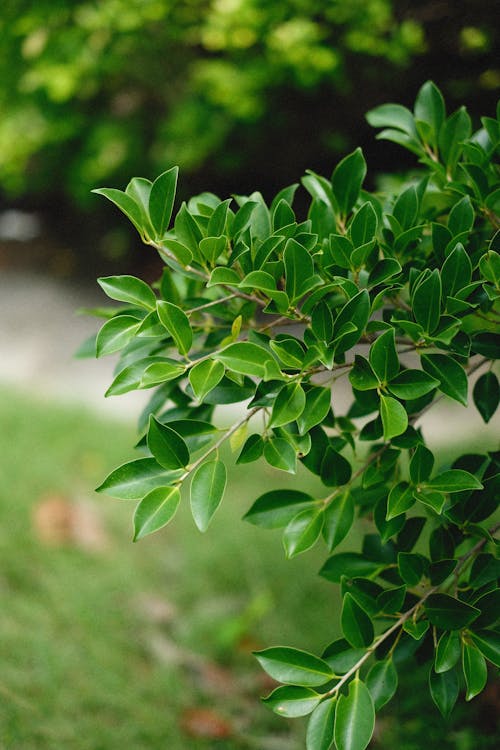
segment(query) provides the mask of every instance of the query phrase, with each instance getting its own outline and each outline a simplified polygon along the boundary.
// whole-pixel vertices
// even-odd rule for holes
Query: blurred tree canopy
[[[81,205],[96,206],[89,189],[102,183],[123,186],[134,173],[149,174],[150,178],[174,164],[180,164],[185,192],[207,187],[227,192],[253,189],[276,190],[305,168],[326,169],[353,144],[373,142],[373,135],[364,124],[363,112],[384,100],[411,101],[424,79],[433,77],[451,103],[466,100],[472,113],[492,109],[500,79],[500,67],[494,55],[499,40],[493,22],[494,4],[472,0],[294,0],[40,0],[4,0],[0,12],[0,190],[10,197],[29,196],[41,202],[65,196]]]

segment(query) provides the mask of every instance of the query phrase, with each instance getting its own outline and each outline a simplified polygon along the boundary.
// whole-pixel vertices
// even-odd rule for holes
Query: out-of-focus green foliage
[[[276,0],[37,0],[4,0],[0,14],[0,111],[0,188],[13,195],[46,191],[69,194],[81,201],[89,200],[89,187],[103,181],[119,182],[138,168],[156,173],[176,162],[189,174],[203,167],[217,180],[222,175],[241,173],[263,174],[271,153],[276,163],[276,149],[281,147],[281,161],[288,165],[296,153],[314,167],[315,153],[342,151],[349,145],[349,123],[361,120],[359,110],[392,96],[402,98],[402,71],[411,85],[411,60],[426,61],[435,49],[432,35],[444,16],[449,15],[447,55],[460,54],[467,61],[481,59],[481,70],[468,78],[491,89],[500,73],[485,68],[484,59],[494,44],[493,32],[479,12],[471,19],[459,11],[465,0],[450,5],[422,2],[417,8],[400,0]],[[455,64],[452,76],[459,98],[469,94],[460,83],[460,71]],[[447,82],[432,74],[442,86]],[[286,127],[290,142],[282,137]],[[283,172],[276,181],[288,178]]]

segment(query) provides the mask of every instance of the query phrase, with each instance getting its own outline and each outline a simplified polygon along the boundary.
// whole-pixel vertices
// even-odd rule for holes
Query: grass
[[[132,505],[93,494],[93,489],[110,470],[129,457],[135,429],[127,424],[103,422],[85,410],[62,408],[7,389],[0,392],[0,590],[3,604],[0,619],[0,750],[114,750],[125,746],[137,750],[223,749],[303,750],[304,724],[280,720],[258,704],[258,697],[270,688],[250,653],[251,649],[280,642],[315,651],[337,636],[338,600],[334,587],[315,575],[325,557],[324,550],[315,551],[285,562],[279,536],[239,522],[255,495],[271,486],[272,474],[242,467],[233,475],[226,500],[207,535],[199,535],[184,504],[172,526],[138,544],[130,544]],[[411,685],[404,697],[392,702],[382,716],[376,747],[422,750],[434,745],[447,750],[485,750],[495,745],[486,736],[479,744],[468,707],[445,727],[424,692],[417,697]],[[73,506],[86,508],[104,529],[107,541],[100,549],[90,549],[71,538],[56,545],[43,541],[33,519],[47,497],[62,497]],[[191,737],[201,716],[185,712],[208,707],[220,721],[231,721],[230,738]],[[306,478],[284,478],[295,485]]]

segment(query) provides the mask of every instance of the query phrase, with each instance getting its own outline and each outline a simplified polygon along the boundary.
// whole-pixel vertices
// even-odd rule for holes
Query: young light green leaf
[[[202,402],[205,396],[214,388],[215,388],[222,379],[225,371],[224,365],[219,360],[207,359],[196,364],[189,370],[189,380],[194,393],[197,399]]]
[[[158,238],[162,238],[165,233],[168,229],[174,203],[178,176],[178,167],[173,167],[160,175],[154,182],[151,188],[149,200],[149,212],[152,223]]]
[[[125,275],[117,276],[102,277],[97,279],[99,284],[108,297],[115,300],[126,302],[149,310],[154,310],[156,306],[156,297],[151,287],[143,281],[133,276]]]
[[[304,552],[312,547],[316,542],[320,536],[323,525],[323,512],[321,508],[316,507],[314,508],[308,508],[303,510],[290,520],[283,533],[283,544],[287,558],[292,558]]]
[[[160,465],[167,469],[178,469],[186,466],[189,462],[189,450],[183,438],[176,432],[166,425],[161,423],[151,414],[147,439],[148,446],[151,452]]]
[[[430,354],[421,356],[422,367],[425,371],[440,382],[440,390],[453,399],[465,406],[467,405],[467,393],[468,385],[467,376],[463,368],[458,362],[448,355],[440,354]]]
[[[307,715],[312,712],[321,700],[323,696],[317,693],[310,688],[291,685],[286,685],[277,688],[268,696],[263,699],[263,703],[269,706],[276,714],[290,718],[295,718]]]
[[[384,660],[376,662],[369,671],[366,677],[366,685],[371,695],[374,705],[376,711],[383,707],[392,698],[396,691],[398,684],[398,676],[392,658],[390,657]]]
[[[97,357],[117,352],[129,343],[134,337],[141,323],[135,317],[128,315],[118,315],[105,322],[97,335],[95,349]]]
[[[307,687],[314,687],[322,685],[331,680],[334,676],[331,668],[326,662],[314,655],[305,651],[287,647],[272,647],[259,651],[253,652],[263,669],[274,679],[279,682]]]
[[[149,388],[154,386],[177,378],[185,372],[186,366],[179,363],[174,360],[170,360],[166,358],[150,358],[158,360],[149,363],[143,370],[139,385],[140,388]]]
[[[400,402],[393,398],[382,394],[380,397],[380,413],[382,421],[384,433],[384,439],[387,441],[405,432],[408,425],[408,416],[406,411]]]
[[[356,676],[349,686],[348,696],[339,695],[335,717],[334,736],[337,750],[365,750],[371,740],[375,723],[375,712],[373,702],[369,690],[361,680]]]
[[[308,723],[306,738],[306,750],[329,750],[333,742],[335,713],[337,697],[335,696],[322,701],[314,710]]]
[[[306,396],[299,382],[286,384],[279,392],[274,403],[269,424],[269,427],[279,427],[290,423],[297,419],[303,412],[306,404]]]
[[[208,461],[200,465],[193,475],[190,491],[190,502],[193,518],[199,530],[203,532],[206,531],[215,512],[221,503],[225,490],[227,478],[227,474],[225,465],[222,461],[218,460]]]
[[[179,489],[176,487],[159,487],[151,491],[139,502],[134,515],[134,541],[137,541],[145,536],[154,532],[160,529],[170,522],[176,513],[181,498]]]
[[[170,334],[175,342],[177,348],[180,353],[186,355],[189,351],[192,345],[193,335],[187,315],[178,306],[162,300],[157,302],[157,310],[160,321]]]
[[[154,489],[165,485],[179,476],[179,472],[168,472],[153,458],[141,458],[124,464],[111,472],[96,490],[96,492],[103,492],[120,499],[138,499]]]

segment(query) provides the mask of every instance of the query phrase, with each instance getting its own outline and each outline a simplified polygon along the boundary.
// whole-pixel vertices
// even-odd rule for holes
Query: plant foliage
[[[212,193],[197,195],[172,214],[178,171],[167,170],[154,183],[135,177],[124,190],[96,190],[117,205],[136,227],[143,241],[156,249],[165,263],[161,279],[152,287],[131,276],[100,278],[102,289],[117,302],[97,336],[96,355],[121,351],[117,372],[107,396],[138,389],[155,389],[140,422],[139,458],[116,469],[98,489],[119,498],[139,500],[134,519],[136,540],[167,525],[176,514],[182,487],[188,487],[195,525],[204,532],[224,497],[227,471],[219,449],[228,440],[240,465],[264,461],[279,471],[295,473],[300,463],[320,478],[325,490],[314,495],[297,489],[274,489],[256,498],[244,517],[256,527],[282,529],[285,554],[291,558],[321,543],[328,555],[319,575],[341,588],[342,605],[337,615],[343,635],[318,655],[285,646],[270,647],[255,654],[265,671],[281,684],[264,701],[274,711],[286,717],[309,716],[307,750],[364,750],[372,735],[376,713],[397,691],[398,673],[413,656],[428,663],[430,693],[439,711],[447,717],[463,688],[468,701],[484,689],[488,662],[499,667],[498,600],[494,515],[500,493],[500,453],[461,454],[450,466],[439,466],[425,440],[425,415],[443,396],[467,407],[469,379],[476,374],[471,398],[485,422],[491,419],[500,401],[497,375],[500,268],[499,118],[484,117],[476,132],[464,107],[448,115],[440,90],[429,81],[419,91],[413,112],[393,103],[368,112],[368,122],[384,130],[377,137],[397,143],[417,155],[422,171],[396,195],[381,196],[363,189],[367,166],[360,148],[345,156],[328,179],[309,170],[301,182],[311,199],[306,217],[297,216],[292,205],[298,184],[285,188],[267,205],[259,192],[222,201]],[[372,524],[359,552],[337,550],[359,516]],[[241,404],[239,419],[227,430],[215,427],[212,415],[217,404]],[[353,397],[346,411],[337,405],[335,383],[340,377],[349,379]]]

